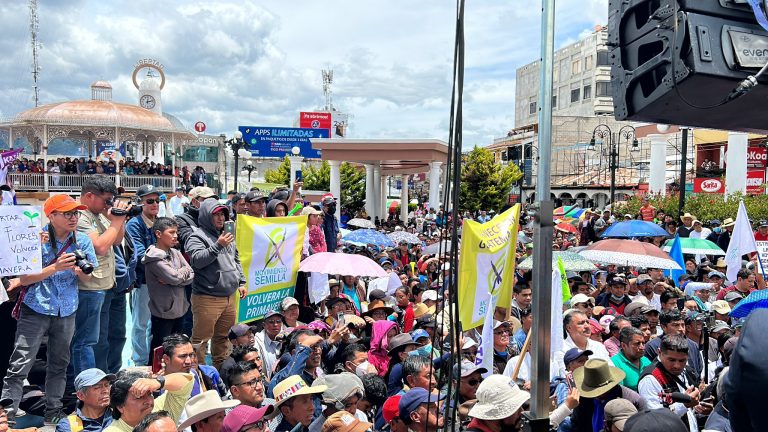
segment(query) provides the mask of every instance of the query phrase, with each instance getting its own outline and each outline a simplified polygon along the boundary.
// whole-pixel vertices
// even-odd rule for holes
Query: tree
[[[340,199],[342,208],[346,209],[353,214],[358,210],[363,208],[365,196],[365,174],[363,170],[347,162],[345,162],[340,165],[341,195]],[[304,171],[304,189],[311,190],[330,190],[330,166],[327,161],[323,161],[319,167],[308,166]]]
[[[290,185],[290,162],[287,156],[286,156],[281,164],[275,170],[267,169],[264,174],[264,178],[267,183],[271,183],[281,185]]]
[[[491,210],[500,211],[508,201],[508,197],[513,184],[521,179],[523,175],[518,166],[514,164],[503,166],[495,161],[493,155],[489,150],[475,146],[464,158],[461,171],[460,202],[459,207],[461,211],[468,210],[474,212],[480,210]]]

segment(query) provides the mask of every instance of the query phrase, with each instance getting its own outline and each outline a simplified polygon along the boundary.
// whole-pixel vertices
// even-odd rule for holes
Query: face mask
[[[368,374],[369,364],[369,363],[366,359],[366,361],[361,363],[357,365],[355,369],[355,373],[358,377],[362,378],[364,375]]]
[[[712,230],[716,233],[720,233],[722,229],[720,228],[722,227],[716,227]]]
[[[625,296],[618,297],[612,294],[611,295],[611,299],[615,301],[621,301],[624,297]]]
[[[336,212],[336,207],[334,206],[327,206],[327,214],[332,215],[334,215]]]
[[[408,356],[417,356],[421,355],[420,351],[417,349],[415,350],[413,350],[407,353]]]
[[[432,352],[432,344],[428,344],[415,350],[419,352],[419,355],[428,356],[430,356]]]

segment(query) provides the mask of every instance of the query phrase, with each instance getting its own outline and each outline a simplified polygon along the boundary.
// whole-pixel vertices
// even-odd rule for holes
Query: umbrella
[[[653,223],[639,220],[616,222],[606,229],[601,236],[603,238],[625,238],[648,237],[656,237],[658,236],[669,237],[669,233],[659,226]]]
[[[726,255],[726,253],[714,243],[708,240],[699,238],[680,238],[682,252],[685,254],[721,255]],[[663,247],[663,251],[670,252],[673,240],[668,240]]]
[[[563,222],[556,225],[555,228],[556,229],[560,231],[567,232],[575,234],[578,234],[578,229],[574,226],[572,224],[565,222]]]
[[[387,236],[377,231],[370,229],[358,229],[342,237],[342,241],[351,242],[366,245],[370,244],[382,247],[394,247],[396,244]]]
[[[390,212],[393,212],[399,205],[400,207],[400,203],[398,200],[394,200],[392,201],[391,201],[388,207]]]
[[[632,266],[657,268],[664,269],[680,270],[681,268],[668,254],[653,244],[636,240],[612,239],[608,239],[595,242],[578,253],[592,262]]]
[[[326,252],[321,252],[310,256],[300,263],[299,270],[306,272],[317,272],[326,274],[348,276],[388,277],[387,272],[374,261],[367,257],[362,255]]]
[[[553,216],[559,216],[578,217],[584,210],[579,207],[575,205],[570,206],[563,206],[558,208],[553,211]],[[579,215],[575,215],[576,212]]]
[[[422,244],[422,242],[416,234],[411,233],[404,231],[395,231],[388,234],[387,235],[394,243],[398,244],[403,241],[404,241],[410,244]]]
[[[563,262],[566,271],[592,271],[597,270],[597,267],[589,260],[574,252],[566,251],[552,251],[552,268],[557,268],[557,260],[559,256]],[[529,256],[517,265],[517,268],[527,270],[531,270],[533,267],[533,257]]]
[[[450,240],[442,240],[442,241],[431,244],[424,248],[423,253],[426,254],[436,254],[440,252],[442,243],[442,253],[450,253],[452,248]]]
[[[755,309],[764,308],[768,308],[768,290],[764,289],[762,290],[758,290],[751,293],[745,298],[738,302],[736,306],[732,310],[729,315],[735,318],[744,318]]]
[[[347,224],[355,227],[362,228],[375,228],[375,224],[371,221],[366,219],[359,218],[355,218],[348,221]]]

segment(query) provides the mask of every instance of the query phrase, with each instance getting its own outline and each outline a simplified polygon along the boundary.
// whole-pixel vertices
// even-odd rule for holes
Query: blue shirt
[[[30,286],[24,299],[24,303],[34,311],[42,315],[66,317],[74,313],[78,305],[78,282],[74,270],[59,271],[40,282]],[[98,262],[92,242],[86,234],[77,232],[76,237],[76,244],[71,244],[64,253],[70,253],[79,248],[84,252],[88,260],[96,267]],[[56,257],[50,241],[42,244],[42,260],[44,266]],[[55,239],[57,251],[64,247],[66,240],[62,242]],[[43,230],[47,232],[47,225]]]
[[[89,419],[83,415],[79,407],[77,407],[75,415],[79,418],[82,423],[82,432],[98,432],[103,430],[109,426],[113,421],[111,408],[107,408],[103,416],[97,419]],[[56,432],[72,432],[68,417],[63,417],[56,427]]]

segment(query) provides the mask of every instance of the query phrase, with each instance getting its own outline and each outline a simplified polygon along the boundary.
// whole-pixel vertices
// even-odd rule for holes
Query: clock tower
[[[134,85],[139,91],[139,105],[143,108],[154,112],[159,115],[162,115],[162,110],[161,93],[165,83],[164,69],[163,65],[156,60],[152,59],[143,59],[136,63],[132,77]],[[137,78],[143,76],[142,82],[138,82]]]

